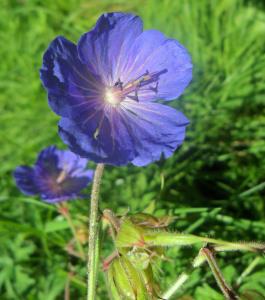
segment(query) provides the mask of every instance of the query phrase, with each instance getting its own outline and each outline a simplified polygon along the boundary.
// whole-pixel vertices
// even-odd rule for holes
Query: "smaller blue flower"
[[[55,146],[51,146],[41,151],[35,164],[33,167],[21,166],[17,167],[14,173],[14,178],[19,189],[26,195],[40,195],[43,200],[50,203],[55,203],[61,201],[69,200],[77,197],[80,195],[80,191],[86,187],[92,180],[94,171],[85,169],[88,161],[85,159],[69,151],[59,150]]]

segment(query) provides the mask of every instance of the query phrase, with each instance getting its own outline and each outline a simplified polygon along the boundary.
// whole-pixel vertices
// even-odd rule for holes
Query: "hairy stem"
[[[88,275],[87,288],[88,286],[87,300],[95,300],[95,294],[97,277],[98,255],[98,234],[99,230],[98,221],[98,211],[99,195],[101,180],[103,174],[104,168],[104,164],[98,164],[95,171],[92,188],[91,199],[90,213],[89,224],[89,235],[88,256],[87,271]]]
[[[223,294],[227,300],[235,300],[239,299],[232,289],[229,287],[224,278],[218,266],[211,248],[210,248],[205,247],[201,249],[201,253],[204,255],[215,278],[217,283]]]
[[[190,276],[186,273],[182,273],[178,278],[174,284],[163,294],[162,299],[169,300],[177,291],[187,280],[189,277]]]

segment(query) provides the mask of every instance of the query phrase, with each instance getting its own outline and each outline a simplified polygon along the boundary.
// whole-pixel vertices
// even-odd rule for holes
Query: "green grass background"
[[[68,226],[53,206],[44,204],[40,200],[23,196],[17,189],[12,178],[12,172],[17,165],[33,163],[38,152],[47,145],[54,144],[64,147],[57,134],[57,117],[48,107],[45,94],[39,79],[39,71],[42,61],[42,55],[51,40],[58,35],[63,35],[76,43],[80,35],[91,28],[101,13],[108,11],[130,11],[142,16],[146,29],[155,28],[183,43],[191,53],[194,65],[193,81],[183,96],[171,105],[185,112],[191,122],[185,143],[170,159],[142,168],[130,166],[121,168],[107,167],[103,180],[101,209],[108,207],[121,214],[129,207],[131,212],[141,211],[152,202],[156,207],[157,215],[169,214],[178,216],[173,229],[230,240],[265,241],[265,107],[264,103],[265,45],[265,22],[264,3],[260,1],[220,0],[157,0],[142,1],[40,0],[0,0],[0,139],[1,143],[0,162],[0,300],[14,299],[41,300],[64,299],[64,289],[70,262],[75,274],[71,283],[71,299],[85,299],[85,269],[83,263],[68,256],[63,247],[72,238]],[[265,299],[265,262],[261,256],[249,274],[237,286],[238,278],[257,256],[247,253],[228,253],[217,257],[228,282],[241,294],[254,289],[260,293],[246,299]],[[206,265],[194,271],[191,278],[176,295],[175,299],[223,299]],[[164,288],[168,287],[181,272],[191,267],[191,263],[198,249],[168,249],[171,261],[163,264],[159,280]],[[88,213],[88,201],[81,200],[69,205],[75,221]],[[99,299],[108,299],[101,273],[98,287]],[[104,254],[110,253],[111,245],[108,241],[104,245]]]

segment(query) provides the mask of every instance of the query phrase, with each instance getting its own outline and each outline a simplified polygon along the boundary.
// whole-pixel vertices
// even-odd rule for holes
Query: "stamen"
[[[99,128],[99,126],[95,131],[93,136],[95,140],[98,138],[99,132],[100,131]]]
[[[138,93],[139,90],[143,87],[150,84],[155,83],[155,86],[149,86],[148,88],[152,91],[156,93],[158,92],[158,84],[160,75],[161,75],[167,72],[167,70],[166,69],[158,72],[150,73],[147,69],[145,73],[136,79],[129,82],[124,86],[123,87],[122,92],[123,98],[128,97],[133,100],[139,102]],[[133,93],[136,95],[131,95],[129,94]]]
[[[56,180],[56,181],[57,184],[61,184],[66,178],[67,177],[67,173],[66,170],[63,169],[60,173]]]
[[[120,103],[122,101],[127,97],[135,101],[139,102],[138,91],[143,87],[149,85],[146,89],[156,93],[158,92],[158,85],[160,76],[168,71],[165,68],[164,70],[157,72],[150,73],[147,69],[145,73],[134,80],[130,81],[124,85],[120,78],[118,80],[113,87],[107,88],[105,92],[104,99],[106,102],[116,108]],[[154,83],[154,86],[150,86]]]
[[[123,84],[120,79],[120,77],[117,82],[116,82],[114,86],[116,87],[116,86],[120,88],[122,91],[123,89]]]

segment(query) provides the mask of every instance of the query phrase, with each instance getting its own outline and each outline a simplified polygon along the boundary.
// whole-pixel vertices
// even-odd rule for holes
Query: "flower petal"
[[[170,107],[161,104],[149,102],[145,103],[138,103],[134,101],[125,101],[123,105],[126,112],[126,118],[130,127],[130,133],[134,140],[134,144],[137,154],[132,163],[137,166],[143,166],[160,159],[162,155],[167,158],[172,155],[175,150],[181,145],[185,137],[185,128],[189,122],[187,118],[181,113]]]
[[[90,100],[98,97],[98,95],[102,88],[101,79],[89,72],[86,66],[82,64],[78,57],[76,45],[69,41],[63,37],[60,36],[51,42],[43,57],[43,64],[40,71],[41,79],[45,88],[47,89],[48,93],[49,104],[55,113],[62,116],[71,116],[77,114],[81,107],[86,107],[86,105]]]
[[[149,86],[146,86],[142,89],[140,88],[138,93],[139,101],[150,101],[159,99],[170,100],[174,99],[180,96],[191,80],[192,76],[192,65],[190,56],[185,48],[177,41],[172,39],[168,39],[158,31],[152,30],[142,32],[135,41],[129,51],[126,58],[127,62],[124,66],[122,71],[123,75],[123,81],[126,83],[134,80],[142,76],[147,72],[158,77],[158,83],[152,81]]]
[[[33,168],[25,166],[20,166],[15,169],[14,174],[13,173],[16,183],[16,184],[18,187],[24,194],[29,195],[35,195],[39,193],[39,190],[35,182],[35,173]]]
[[[51,203],[55,203],[63,201],[73,200],[77,198],[78,197],[82,198],[82,194],[81,196],[80,191],[87,187],[88,184],[92,181],[94,172],[92,170],[88,170],[86,171],[81,172],[78,174],[76,173],[71,177],[66,178],[62,183],[60,187],[60,189],[55,190],[44,188],[41,194],[42,199],[46,202]]]
[[[87,165],[88,161],[88,160],[79,156],[68,150],[58,150],[57,148],[57,154],[60,158],[58,166],[59,169],[65,168],[71,175],[76,174],[76,175],[81,174],[86,174],[86,172],[91,175],[91,171],[93,175],[93,173],[91,170],[87,171],[84,171]]]
[[[36,177],[40,177],[41,179],[45,178],[49,178],[54,177],[55,179],[58,175],[60,171],[58,167],[59,163],[59,159],[60,159],[58,155],[57,148],[54,146],[49,146],[40,152],[37,159],[35,166],[36,170]]]
[[[110,107],[110,111],[106,115],[103,114],[104,117],[95,116],[87,123],[87,127],[83,127],[67,118],[62,118],[59,124],[59,134],[64,142],[69,146],[70,150],[84,157],[86,157],[98,163],[100,162],[117,165],[124,165],[131,161],[136,154],[134,148],[132,139],[127,129],[127,125],[118,110],[112,109]]]
[[[178,146],[182,144],[185,136],[185,126],[189,123],[186,117],[182,113],[178,112],[174,109],[164,105],[150,102],[144,103],[139,103],[131,100],[127,100],[122,103],[122,110],[113,110],[113,117],[112,121],[109,116],[105,117],[101,124],[97,139],[92,131],[96,131],[96,119],[85,129],[81,130],[79,125],[64,117],[59,123],[59,135],[72,151],[82,156],[87,157],[97,162],[119,165],[123,165],[131,162],[136,165],[145,165],[149,163],[160,159],[161,155],[167,157],[171,156]]]
[[[105,84],[112,85],[119,79],[118,76],[117,71],[124,58],[124,56],[132,45],[135,39],[142,31],[142,22],[140,18],[132,14],[120,13],[106,13],[101,16],[93,29],[89,32],[82,35],[78,43],[78,51],[81,61],[88,65],[91,70],[96,74],[103,76]]]
[[[83,189],[92,181],[93,175],[93,171],[89,171],[89,172],[71,177],[67,178],[62,184],[62,188],[64,193],[64,195],[69,195],[78,194],[77,191],[81,191]]]
[[[56,173],[63,169],[67,170],[68,172],[75,171],[73,172],[80,171],[84,171],[85,167],[87,166],[88,160],[79,156],[68,150],[62,150],[58,149],[54,146],[49,146],[40,152],[36,164],[47,171],[47,172],[51,174]]]
[[[135,79],[145,73],[146,70],[143,68],[146,61],[149,57],[151,55],[165,42],[167,38],[164,34],[157,30],[146,30],[141,33],[133,42],[127,53],[123,60],[123,64],[120,67],[121,80],[126,83]]]

